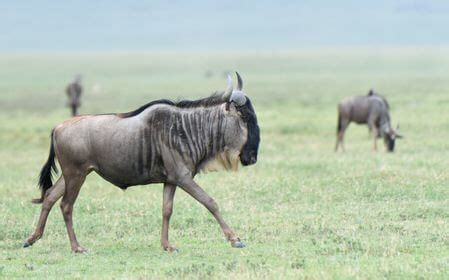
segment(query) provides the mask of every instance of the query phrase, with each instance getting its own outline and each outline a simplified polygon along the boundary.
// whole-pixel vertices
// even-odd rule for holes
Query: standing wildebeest
[[[77,74],[79,75],[76,75],[74,80],[69,84],[67,85],[66,90],[67,97],[69,98],[68,105],[71,109],[72,113],[72,117],[77,115],[77,110],[80,106],[81,102],[80,101],[83,88],[82,89],[81,80],[81,75]]]
[[[30,246],[42,236],[48,215],[55,202],[62,196],[61,207],[73,252],[85,252],[76,239],[72,223],[72,215],[73,205],[87,174],[94,171],[111,183],[123,189],[136,185],[143,185],[153,183],[163,183],[163,216],[161,242],[164,249],[170,251],[175,250],[168,241],[169,222],[172,212],[174,195],[177,185],[206,207],[215,218],[232,246],[240,248],[244,246],[240,239],[226,223],[220,214],[217,204],[193,179],[200,170],[212,170],[218,167],[236,170],[240,161],[243,166],[256,164],[260,137],[256,115],[250,100],[242,91],[242,80],[238,74],[238,89],[233,91],[232,82],[229,76],[226,92],[194,101],[173,102],[168,100],[159,100],[151,102],[130,113],[99,115],[89,115],[75,117],[57,126],[52,131],[49,157],[41,172],[39,183],[42,189],[42,197],[34,201],[43,203],[39,220],[35,232],[26,240],[24,247]],[[58,160],[63,173],[53,186],[51,176],[51,169],[56,171],[55,156]]]
[[[335,149],[337,152],[340,144],[344,152],[344,133],[351,121],[355,122],[358,124],[367,124],[374,139],[374,150],[377,150],[377,138],[383,137],[388,152],[394,152],[395,138],[403,138],[391,127],[391,123],[389,113],[389,105],[385,98],[372,90],[365,96],[359,96],[347,97],[340,102],[338,106],[338,115],[337,138]]]

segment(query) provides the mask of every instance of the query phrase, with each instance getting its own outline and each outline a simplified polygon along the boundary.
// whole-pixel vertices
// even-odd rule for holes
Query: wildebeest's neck
[[[389,113],[386,110],[380,117],[380,125],[379,125],[381,132],[382,136],[386,131],[389,131],[391,129],[391,125]]]
[[[159,143],[165,145],[168,151],[176,152],[183,160],[195,173],[204,168],[209,169],[217,169],[217,167],[210,168],[210,162],[215,160],[219,157],[219,166],[228,169],[235,169],[238,165],[238,157],[241,149],[245,143],[247,135],[246,128],[243,122],[235,110],[226,111],[224,104],[214,106],[204,107],[183,108],[167,105],[156,106],[142,114],[149,129],[158,133],[149,135],[153,138],[149,143]]]

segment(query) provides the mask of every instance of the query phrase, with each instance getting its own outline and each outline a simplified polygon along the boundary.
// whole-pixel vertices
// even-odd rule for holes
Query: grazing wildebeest
[[[174,102],[167,100],[159,100],[151,102],[132,112],[117,114],[95,115],[87,115],[75,117],[55,127],[51,134],[50,154],[40,173],[41,198],[33,201],[43,204],[36,230],[27,240],[23,246],[30,246],[42,236],[48,215],[55,202],[62,196],[61,208],[71,244],[71,249],[75,252],[85,252],[76,239],[72,223],[72,215],[73,205],[87,174],[94,171],[111,183],[123,189],[136,185],[163,183],[163,216],[161,240],[162,247],[169,251],[175,250],[168,240],[169,221],[171,216],[175,191],[178,186],[206,207],[216,219],[226,237],[233,247],[241,248],[245,245],[223,219],[216,203],[193,179],[196,174],[202,170],[213,170],[219,167],[229,170],[236,170],[240,162],[244,166],[256,164],[260,138],[257,118],[250,99],[242,92],[242,80],[238,74],[238,89],[233,91],[232,80],[228,76],[228,86],[225,92],[216,94],[199,100]],[[59,162],[63,175],[52,185],[51,170],[56,171],[55,156]]]
[[[368,94],[364,96],[358,96],[348,97],[339,102],[338,109],[337,141],[335,148],[337,152],[340,145],[344,152],[344,133],[350,122],[354,122],[358,124],[367,124],[374,140],[374,150],[377,150],[377,138],[383,137],[388,152],[393,152],[395,145],[395,139],[402,138],[392,127],[389,112],[389,105],[385,98],[372,90],[370,90]]]
[[[66,90],[67,97],[69,98],[68,105],[71,109],[72,113],[72,117],[77,115],[77,109],[80,107],[81,103],[80,101],[83,88],[82,89],[81,80],[82,76],[78,74],[72,82],[67,85]]]

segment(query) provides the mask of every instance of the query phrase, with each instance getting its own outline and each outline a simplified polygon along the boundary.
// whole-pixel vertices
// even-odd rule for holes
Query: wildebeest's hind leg
[[[239,238],[233,231],[226,223],[222,217],[217,204],[201,187],[194,182],[192,178],[186,177],[178,185],[193,197],[210,211],[215,218],[219,224],[228,241],[232,242],[231,243],[232,247],[239,248],[245,247],[245,245],[241,242]]]
[[[45,194],[44,199],[42,205],[40,217],[36,228],[33,234],[30,235],[30,236],[24,244],[24,248],[33,245],[36,241],[42,237],[47,219],[50,211],[57,200],[64,194],[65,188],[65,183],[62,175],[55,183],[51,188],[49,188]]]
[[[350,122],[346,118],[342,118],[340,114],[339,114],[338,118],[337,133],[337,139],[335,149],[336,153],[338,151],[338,147],[341,146],[343,152],[345,151],[344,144],[344,137],[345,131],[348,126]]]
[[[76,199],[79,193],[81,187],[87,175],[79,172],[65,172],[64,177],[66,182],[66,186],[64,194],[60,205],[66,226],[71,246],[72,251],[76,253],[83,253],[88,251],[80,246],[76,238],[75,233],[73,229],[73,223],[72,218],[73,206]]]
[[[377,140],[379,132],[379,129],[376,124],[374,118],[369,118],[368,122],[367,122],[371,136],[373,139],[373,151],[377,151]]]
[[[171,252],[176,251],[176,248],[172,246],[169,241],[168,234],[170,218],[173,210],[173,202],[176,189],[176,186],[171,184],[164,184],[163,194],[162,217],[163,215],[162,225],[161,240],[161,244],[164,250]]]

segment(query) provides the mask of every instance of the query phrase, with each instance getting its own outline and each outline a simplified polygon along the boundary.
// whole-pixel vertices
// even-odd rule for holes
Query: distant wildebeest
[[[344,152],[344,134],[346,129],[351,122],[354,122],[358,124],[367,124],[374,140],[374,150],[377,150],[377,138],[383,137],[387,151],[394,152],[395,142],[396,138],[403,138],[392,127],[389,112],[389,105],[385,98],[372,90],[370,90],[368,94],[364,96],[358,96],[348,97],[339,102],[338,109],[337,141],[335,148],[337,152],[340,145]]]
[[[95,115],[85,115],[72,118],[55,127],[51,134],[51,143],[49,156],[40,173],[41,198],[33,200],[37,203],[43,203],[39,220],[35,231],[25,242],[24,247],[28,247],[41,238],[49,212],[56,201],[62,196],[61,208],[71,244],[71,249],[75,252],[85,252],[76,239],[72,222],[72,210],[80,189],[87,175],[93,170],[111,183],[123,189],[133,186],[155,183],[163,183],[163,216],[161,240],[162,247],[169,251],[175,250],[168,240],[169,221],[171,216],[175,191],[178,186],[206,207],[216,219],[226,237],[233,247],[241,248],[245,245],[223,219],[215,202],[193,179],[196,174],[203,170],[211,171],[221,167],[227,170],[236,170],[240,162],[244,166],[256,164],[260,139],[257,118],[250,99],[242,92],[242,80],[237,73],[238,83],[237,90],[233,90],[232,81],[228,75],[228,86],[224,93],[217,93],[209,97],[193,101],[181,101],[157,100],[149,103],[132,112],[115,114]],[[55,156],[59,162],[63,175],[52,185],[52,169],[56,171]]]
[[[81,104],[80,100],[81,98],[82,91],[83,89],[81,83],[81,75],[76,75],[74,80],[66,86],[66,93],[69,100],[68,102],[68,106],[70,107],[72,112],[72,116],[76,116],[77,115],[77,111]]]

